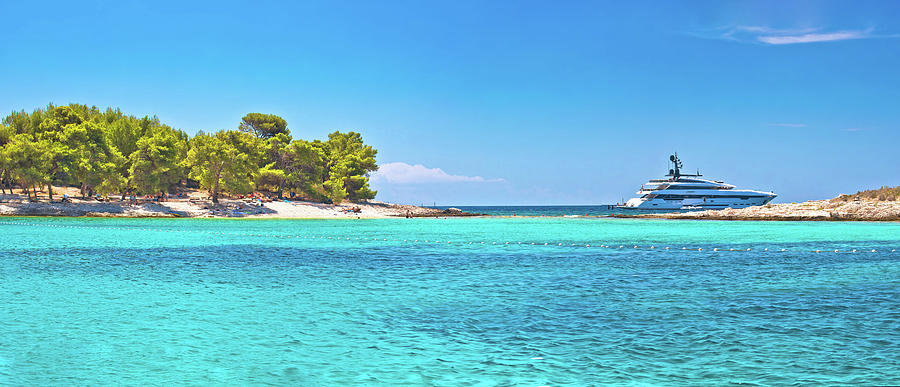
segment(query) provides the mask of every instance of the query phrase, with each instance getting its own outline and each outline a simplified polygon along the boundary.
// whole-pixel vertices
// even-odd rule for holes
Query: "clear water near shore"
[[[466,212],[491,215],[494,216],[565,216],[574,217],[583,216],[600,217],[609,216],[617,214],[627,214],[632,215],[637,214],[664,213],[675,212],[672,210],[655,210],[618,208],[614,205],[555,205],[551,206],[454,206]],[[435,208],[445,209],[450,207],[449,206],[440,206]],[[692,211],[696,210],[683,210],[679,212]]]
[[[23,385],[191,384],[408,385],[590,385],[618,383],[683,384],[895,384],[900,378],[900,252],[900,223],[736,222],[577,218],[500,218],[299,220],[1,218],[0,223],[0,297],[0,384]]]

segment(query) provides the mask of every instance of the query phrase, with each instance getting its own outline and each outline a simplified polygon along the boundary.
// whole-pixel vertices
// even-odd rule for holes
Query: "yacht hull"
[[[629,199],[623,207],[625,208],[644,209],[663,209],[668,210],[691,209],[712,209],[735,208],[743,208],[764,205],[771,201],[776,196],[772,195],[767,195],[763,196],[751,196],[744,198],[718,198],[714,196],[699,198],[669,199],[657,198],[647,198],[641,197]]]

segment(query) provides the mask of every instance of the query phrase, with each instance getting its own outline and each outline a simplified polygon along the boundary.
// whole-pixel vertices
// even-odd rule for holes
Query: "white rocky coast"
[[[846,200],[842,197],[834,199],[810,201],[799,203],[770,204],[739,209],[733,209],[711,210],[695,212],[640,215],[638,217],[678,219],[741,220],[810,220],[833,221],[900,221],[900,201],[856,200]]]

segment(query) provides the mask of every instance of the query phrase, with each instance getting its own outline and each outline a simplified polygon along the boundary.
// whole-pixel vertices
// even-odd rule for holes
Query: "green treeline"
[[[3,119],[0,128],[0,188],[3,192],[16,186],[36,195],[36,187],[46,187],[52,200],[52,185],[80,186],[82,195],[103,194],[141,195],[175,191],[180,187],[197,185],[210,193],[212,200],[218,202],[219,194],[246,194],[256,190],[273,192],[280,197],[288,190],[307,200],[339,203],[345,200],[356,201],[374,198],[376,193],[368,187],[368,174],[377,169],[375,158],[377,151],[364,143],[359,132],[332,132],[326,141],[293,139],[284,119],[275,115],[250,113],[243,118],[237,130],[224,130],[209,134],[201,132],[191,137],[184,132],[161,123],[155,116],[139,118],[122,113],[119,109],[102,111],[95,107],[77,104],[57,106],[51,104],[47,108],[11,113]]]

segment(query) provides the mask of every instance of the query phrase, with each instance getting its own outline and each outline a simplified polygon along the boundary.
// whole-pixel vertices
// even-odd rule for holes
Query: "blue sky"
[[[664,174],[668,155],[677,150],[688,169],[747,188],[775,190],[781,202],[826,198],[856,190],[900,183],[900,3],[894,2],[504,2],[182,2],[3,2],[0,47],[0,111],[28,110],[54,102],[119,107],[132,115],[156,114],[165,122],[191,133],[235,127],[246,112],[274,113],[286,118],[295,138],[323,138],[332,130],[357,130],[379,150],[380,171],[372,180],[381,200],[411,203],[470,204],[600,204],[628,199],[646,179]]]

